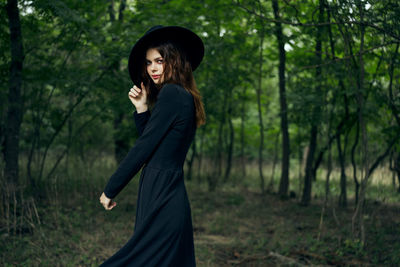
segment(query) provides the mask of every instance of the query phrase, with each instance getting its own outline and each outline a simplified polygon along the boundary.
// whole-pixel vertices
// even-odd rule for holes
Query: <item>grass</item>
[[[348,208],[340,209],[336,207],[335,200],[325,213],[322,228],[319,227],[321,215],[324,184],[323,179],[318,179],[313,188],[314,196],[311,206],[305,207],[298,206],[298,198],[283,201],[273,194],[260,195],[258,177],[250,173],[243,182],[236,176],[236,186],[228,183],[219,187],[216,192],[208,192],[206,184],[196,179],[186,182],[189,197],[191,202],[194,231],[196,259],[198,266],[278,266],[282,264],[280,258],[271,255],[279,255],[306,265],[348,265],[395,266],[400,264],[400,218],[399,195],[388,182],[384,182],[384,175],[380,183],[372,182],[369,186],[366,205],[365,226],[367,239],[365,245],[351,236],[351,218],[354,210],[351,201]],[[112,212],[106,212],[98,202],[98,198],[109,176],[114,169],[113,165],[100,161],[89,170],[77,163],[68,172],[60,170],[51,182],[41,185],[46,192],[47,197],[36,203],[41,223],[34,226],[33,230],[15,235],[9,234],[2,227],[0,247],[0,266],[97,266],[121,247],[129,239],[133,232],[138,179],[134,178],[131,182],[116,199],[118,205]],[[333,176],[331,190],[333,196],[337,196],[338,180]],[[292,177],[291,189],[297,192],[298,180]],[[349,196],[353,194],[351,181],[348,182]],[[333,218],[333,206],[340,225]]]

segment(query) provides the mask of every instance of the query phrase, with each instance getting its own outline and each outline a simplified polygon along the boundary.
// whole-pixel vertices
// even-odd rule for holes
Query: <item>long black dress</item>
[[[179,85],[173,84],[167,84],[161,89],[152,112],[134,113],[135,122],[140,136],[107,184],[104,193],[109,198],[114,198],[140,169],[144,165],[140,178],[137,204],[135,228],[133,236],[123,247],[100,266],[195,266],[191,211],[183,179],[183,166],[186,155],[195,133],[196,129],[194,104],[192,95]]]

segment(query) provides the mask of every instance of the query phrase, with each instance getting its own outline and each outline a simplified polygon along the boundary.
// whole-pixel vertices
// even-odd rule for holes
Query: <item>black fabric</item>
[[[152,112],[134,113],[135,122],[140,136],[107,184],[104,192],[107,197],[114,198],[140,169],[145,164],[140,177],[134,234],[126,244],[110,258],[100,266],[195,266],[191,211],[183,179],[183,166],[186,155],[195,133],[196,129],[194,104],[192,95],[179,85],[167,84],[161,90]]]

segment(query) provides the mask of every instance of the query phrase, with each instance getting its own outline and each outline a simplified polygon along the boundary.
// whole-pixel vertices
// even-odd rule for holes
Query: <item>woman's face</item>
[[[149,75],[155,84],[158,84],[163,82],[164,64],[164,60],[163,58],[157,50],[153,48],[151,48],[147,50],[146,55],[146,66],[148,75]]]

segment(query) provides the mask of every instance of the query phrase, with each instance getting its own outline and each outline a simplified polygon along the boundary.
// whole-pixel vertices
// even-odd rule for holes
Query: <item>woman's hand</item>
[[[100,198],[100,202],[104,207],[106,210],[110,210],[116,206],[117,204],[116,202],[112,201],[113,200],[105,196],[104,192],[103,192]]]
[[[147,111],[148,107],[147,106],[147,91],[142,81],[141,86],[141,88],[138,88],[138,87],[134,85],[130,90],[128,94],[128,96],[130,100],[135,107],[137,111],[137,113],[141,113]]]

